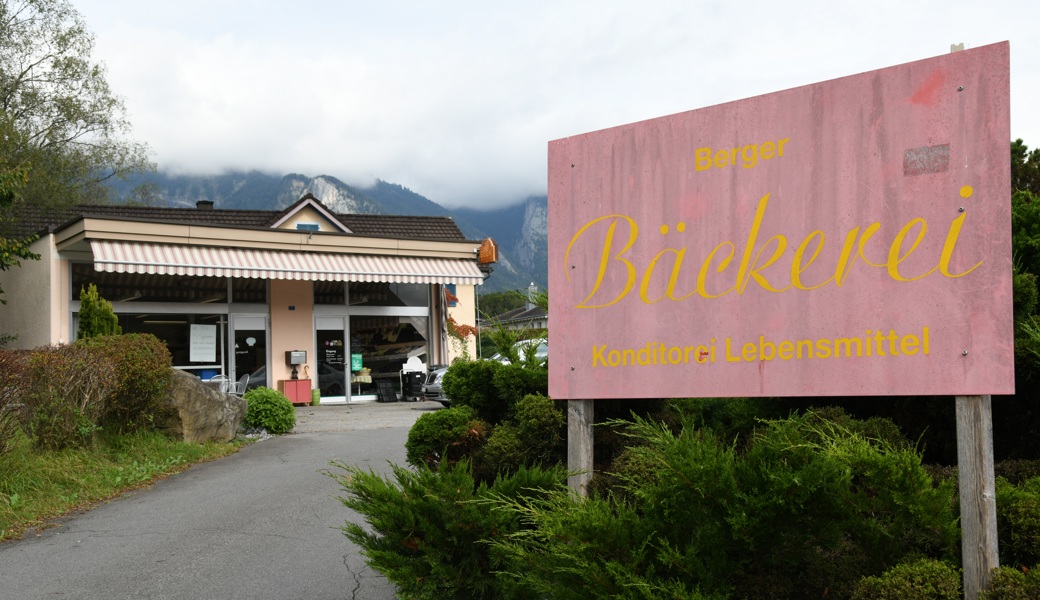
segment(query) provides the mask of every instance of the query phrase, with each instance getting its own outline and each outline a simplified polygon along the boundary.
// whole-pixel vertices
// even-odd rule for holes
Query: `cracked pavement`
[[[332,459],[388,472],[388,462],[403,464],[408,427],[422,414],[440,407],[428,402],[365,405],[298,407],[298,427],[293,433],[255,443],[230,457],[201,465],[83,513],[58,519],[50,526],[17,541],[0,544],[0,587],[3,598],[34,599],[50,598],[81,599],[114,598],[171,599],[194,598],[223,599],[334,599],[379,600],[395,598],[394,587],[366,564],[363,556],[338,528],[355,515],[339,502],[340,487],[323,473]]]

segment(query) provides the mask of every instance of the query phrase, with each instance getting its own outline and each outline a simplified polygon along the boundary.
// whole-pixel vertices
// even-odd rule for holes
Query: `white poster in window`
[[[190,353],[189,362],[196,362],[214,363],[216,361],[217,329],[217,325],[210,325],[192,324],[190,327]]]

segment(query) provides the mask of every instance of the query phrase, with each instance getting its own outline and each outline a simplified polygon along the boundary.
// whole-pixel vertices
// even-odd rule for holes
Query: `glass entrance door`
[[[268,357],[267,330],[267,318],[233,315],[231,321],[233,330],[231,336],[233,355],[233,369],[230,374],[233,379],[246,382],[245,389],[251,389],[263,386],[269,387],[269,377],[267,366]]]
[[[316,321],[316,347],[317,381],[322,403],[342,403],[348,401],[349,389],[348,379],[349,371],[349,358],[345,333],[346,317],[318,317]]]

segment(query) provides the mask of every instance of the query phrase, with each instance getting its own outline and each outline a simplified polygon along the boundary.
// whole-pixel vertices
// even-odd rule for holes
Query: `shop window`
[[[337,305],[342,305],[346,304],[346,282],[340,281],[315,281],[313,284],[314,304]]]

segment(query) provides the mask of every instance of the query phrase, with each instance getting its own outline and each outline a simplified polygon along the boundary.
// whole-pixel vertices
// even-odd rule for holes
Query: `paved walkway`
[[[389,462],[403,464],[408,427],[421,415],[440,408],[439,404],[421,402],[307,407],[297,408],[298,420],[295,432],[253,444],[230,457],[198,466],[85,513],[57,521],[56,526],[16,542],[0,544],[0,597],[15,599],[185,599],[340,599],[388,600],[394,597],[394,588],[379,574],[369,570],[357,550],[338,529],[348,520],[361,522],[337,500],[342,490],[324,473],[333,459],[387,473]]]

